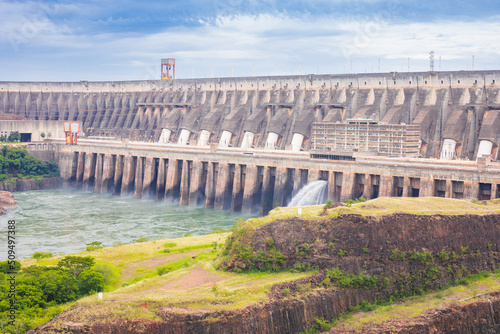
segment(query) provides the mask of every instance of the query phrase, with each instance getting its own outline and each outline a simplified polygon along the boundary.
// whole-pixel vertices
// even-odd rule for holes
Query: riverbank
[[[62,187],[62,179],[59,177],[34,177],[32,178],[13,178],[0,181],[0,191],[18,192],[20,191],[43,190],[57,189]]]
[[[136,265],[121,266],[120,286],[113,291],[106,292],[101,302],[95,295],[83,298],[52,321],[30,333],[47,333],[54,331],[105,333],[196,333],[202,331],[209,333],[297,333],[315,326],[329,330],[343,314],[362,309],[358,305],[376,305],[396,299],[405,300],[413,294],[425,295],[433,290],[456,286],[468,286],[476,280],[466,280],[468,276],[483,272],[477,279],[481,283],[471,292],[472,297],[499,290],[499,274],[490,274],[498,269],[499,252],[500,201],[490,201],[487,205],[465,201],[438,198],[418,199],[380,199],[332,209],[319,206],[303,208],[300,216],[296,208],[277,208],[265,217],[250,219],[236,228],[231,235],[219,235],[213,240],[182,238],[162,243],[143,244],[144,253],[138,249],[125,255],[120,247],[100,250],[94,254],[111,265],[120,258],[129,260]],[[195,240],[206,248],[194,255]],[[483,321],[479,312],[479,318],[470,319],[470,324]],[[133,276],[140,273],[142,279],[135,281]],[[500,314],[500,309],[493,309],[493,315]],[[133,281],[123,279],[123,274]]]

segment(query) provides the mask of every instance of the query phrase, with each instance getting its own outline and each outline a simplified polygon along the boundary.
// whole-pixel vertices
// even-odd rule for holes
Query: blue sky
[[[305,74],[378,72],[380,62],[380,72],[408,71],[408,57],[411,71],[424,71],[429,69],[429,51],[435,51],[435,69],[448,70],[471,70],[474,54],[474,69],[500,69],[500,1],[494,0],[463,1],[411,0],[319,0],[315,1],[233,0],[112,1],[108,0],[69,1],[20,1],[0,0],[0,81],[91,81],[159,79],[160,58],[169,57],[176,58],[177,78]]]

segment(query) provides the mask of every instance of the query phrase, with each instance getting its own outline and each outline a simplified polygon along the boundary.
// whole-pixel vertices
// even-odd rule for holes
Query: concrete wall
[[[399,196],[410,197],[420,197],[437,196],[453,198],[467,198],[492,199],[500,196],[500,167],[481,166],[479,170],[476,163],[456,163],[421,160],[410,161],[366,158],[356,161],[325,161],[309,159],[302,155],[273,155],[265,151],[249,156],[229,150],[189,149],[177,149],[164,145],[132,145],[122,146],[116,143],[102,144],[89,144],[72,146],[56,144],[56,156],[64,186],[97,192],[152,199],[196,206],[264,214],[276,206],[285,206],[304,184],[319,179],[328,180],[328,198],[336,201],[363,196],[367,198]]]
[[[60,121],[52,121],[34,120],[30,121],[8,120],[0,120],[0,134],[7,136],[12,132],[17,131],[21,133],[31,133],[31,141],[39,141],[43,140],[40,133],[44,132],[46,136],[45,138],[47,139],[50,132],[52,138],[64,138],[64,130],[63,126],[64,122]]]
[[[281,150],[290,149],[294,134],[304,135],[302,146],[307,151],[311,146],[311,122],[326,120],[340,121],[355,117],[363,117],[395,124],[403,123],[421,125],[422,157],[439,157],[444,139],[452,139],[457,142],[455,158],[475,160],[480,138],[493,142],[493,160],[497,159],[500,139],[494,129],[499,118],[494,115],[500,104],[499,87],[500,71],[386,73],[379,74],[319,75],[231,78],[104,82],[44,83],[40,82],[0,82],[0,115],[13,115],[29,120],[46,120],[79,121],[82,125],[82,131],[94,136],[123,137],[146,142],[159,140],[162,129],[168,129],[171,135],[167,140],[177,143],[183,130],[185,135],[181,141],[196,146],[202,130],[209,131],[209,143],[219,143],[224,131],[231,133],[229,146],[240,147],[246,130],[254,133],[253,147],[264,147],[270,134],[275,137],[272,144]]]

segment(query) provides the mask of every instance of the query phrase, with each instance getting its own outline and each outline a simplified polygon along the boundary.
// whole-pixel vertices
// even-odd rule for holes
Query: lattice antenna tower
[[[434,51],[431,51],[430,54],[430,71],[433,72],[434,72]]]

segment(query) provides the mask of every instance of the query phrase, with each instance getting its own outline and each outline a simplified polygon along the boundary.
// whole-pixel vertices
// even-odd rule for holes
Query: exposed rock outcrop
[[[11,192],[5,191],[0,191],[0,214],[4,214],[6,210],[10,209],[15,208],[18,206]]]
[[[60,177],[51,177],[49,178],[42,178],[38,180],[32,179],[15,179],[3,181],[0,185],[0,191],[6,191],[12,192],[21,191],[39,190],[56,189],[62,187],[62,182]]]

